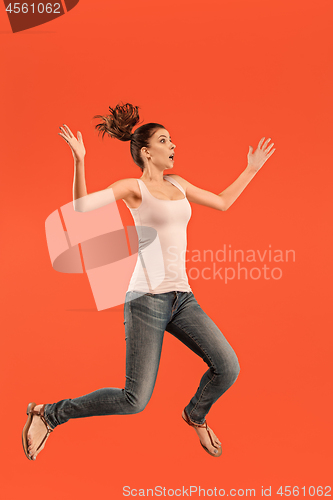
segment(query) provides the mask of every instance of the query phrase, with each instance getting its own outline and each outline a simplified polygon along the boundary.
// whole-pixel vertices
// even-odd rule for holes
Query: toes
[[[212,446],[210,447],[206,447],[206,451],[212,455],[215,456],[220,456],[221,452],[221,447],[217,448],[216,448]]]
[[[218,453],[218,449],[214,447],[211,445],[208,447],[207,446],[207,450],[211,453],[216,454]]]

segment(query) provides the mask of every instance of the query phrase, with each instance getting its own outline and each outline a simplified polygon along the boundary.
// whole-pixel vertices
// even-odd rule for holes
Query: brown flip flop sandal
[[[220,446],[218,447],[214,444],[212,436],[209,429],[206,421],[202,424],[197,424],[191,421],[185,409],[184,410],[185,417],[182,415],[183,420],[190,426],[193,427],[204,428],[206,429],[213,447],[218,449],[218,452],[215,454],[209,451],[207,447],[203,445],[201,441],[200,442],[201,445],[205,450],[209,454],[214,457],[220,457],[222,453],[222,447]]]
[[[24,451],[26,456],[29,460],[33,460],[29,453],[28,446],[29,446],[27,437],[34,415],[38,415],[41,419],[47,428],[47,432],[39,445],[36,450],[36,452],[38,451],[45,441],[49,434],[49,433],[53,431],[49,426],[46,421],[44,416],[44,412],[45,404],[38,410],[34,410],[36,403],[32,402],[28,404],[27,411],[28,418],[22,432],[22,442]]]

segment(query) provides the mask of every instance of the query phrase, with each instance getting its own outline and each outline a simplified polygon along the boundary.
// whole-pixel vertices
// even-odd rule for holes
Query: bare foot
[[[47,429],[44,423],[41,418],[37,415],[33,415],[33,417],[31,425],[27,435],[28,447],[28,452],[33,461],[44,447],[47,440],[47,437],[42,445],[37,451],[37,449],[47,433]],[[40,410],[43,404],[34,406],[34,410]]]
[[[208,427],[214,446],[212,444],[211,440],[207,431],[205,427],[200,427],[194,426],[194,428],[198,436],[201,443],[209,452],[218,455],[222,454],[221,453],[221,443],[220,441],[210,427]],[[186,421],[185,412],[183,411],[182,415],[185,421]]]

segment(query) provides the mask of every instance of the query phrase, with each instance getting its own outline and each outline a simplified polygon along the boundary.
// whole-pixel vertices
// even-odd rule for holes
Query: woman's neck
[[[154,171],[150,170],[150,172],[146,171],[146,168],[140,179],[144,181],[145,182],[154,184],[158,185],[159,184],[164,184],[164,178],[163,180],[164,175],[163,171]]]

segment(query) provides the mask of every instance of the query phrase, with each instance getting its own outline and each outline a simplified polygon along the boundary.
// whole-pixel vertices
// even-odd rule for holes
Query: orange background
[[[332,112],[332,7],[330,1],[305,2],[280,0],[132,1],[81,1],[73,10],[51,23],[12,35],[4,7],[0,11],[1,61],[1,134],[2,334],[1,499],[13,500],[31,497],[53,499],[123,498],[122,487],[145,488],[159,485],[171,488],[194,485],[204,488],[257,488],[272,486],[272,498],[279,486],[327,486],[331,481],[332,419],[331,260]],[[279,265],[284,272],[281,280],[189,280],[199,304],[224,333],[239,357],[241,372],[236,384],[213,406],[207,421],[223,442],[223,457],[216,461],[202,450],[194,433],[181,419],[181,412],[195,390],[206,365],[171,336],[166,335],[159,374],[152,399],[143,413],[127,417],[111,416],[72,420],[54,431],[36,462],[29,462],[22,451],[21,438],[27,402],[46,403],[76,397],[105,386],[124,387],[125,349],[122,306],[97,312],[86,276],[59,274],[52,269],[46,245],[44,223],[49,214],[71,200],[73,169],[71,151],[57,134],[62,122],[82,132],[87,151],[86,166],[88,191],[100,190],[123,177],[140,177],[141,173],[130,157],[129,144],[98,138],[92,117],[123,101],[139,105],[144,122],[156,121],[165,125],[178,148],[173,171],[198,186],[219,194],[245,169],[249,144],[255,147],[262,136],[271,137],[277,149],[234,205],[225,213],[194,204],[188,231],[188,249],[219,249],[230,244],[233,249],[295,249],[296,261]],[[122,201],[118,204],[125,225],[133,222]]]

